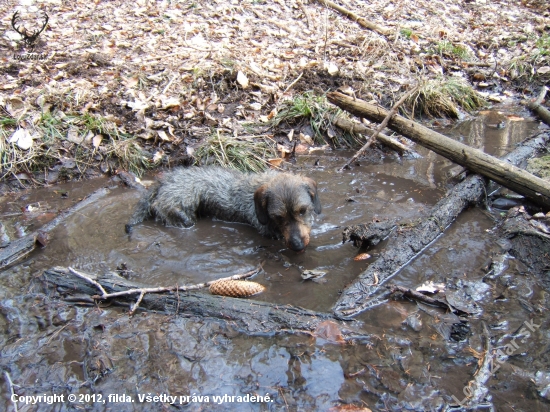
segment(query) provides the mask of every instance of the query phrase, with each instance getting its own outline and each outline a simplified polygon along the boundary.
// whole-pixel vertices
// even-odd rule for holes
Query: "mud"
[[[491,213],[476,207],[467,211],[417,258],[391,280],[411,289],[427,281],[444,284],[454,304],[468,310],[467,329],[450,337],[456,318],[436,308],[395,297],[357,317],[363,323],[358,332],[372,337],[370,341],[342,344],[307,334],[248,336],[231,323],[193,315],[181,316],[142,311],[130,319],[123,308],[80,305],[64,302],[38,278],[44,270],[56,266],[71,266],[90,273],[105,273],[124,267],[124,276],[132,281],[153,286],[197,283],[249,270],[261,263],[265,272],[253,280],[267,286],[267,291],[254,299],[282,305],[289,304],[327,313],[343,288],[376,259],[387,243],[383,241],[368,250],[369,260],[354,261],[360,251],[350,243],[341,244],[343,227],[394,218],[402,225],[413,224],[451,187],[446,177],[453,164],[418,147],[422,159],[381,158],[375,163],[364,161],[343,174],[335,171],[352,154],[348,152],[316,152],[301,156],[292,168],[317,180],[324,212],[316,219],[308,249],[300,255],[285,249],[283,243],[261,237],[253,228],[244,225],[204,219],[189,229],[167,228],[151,221],[135,227],[131,238],[123,230],[140,193],[106,179],[64,184],[2,197],[0,211],[7,234],[12,240],[38,229],[58,212],[97,188],[107,186],[111,194],[69,218],[52,233],[48,247],[34,251],[25,261],[0,273],[0,337],[2,378],[0,404],[10,411],[11,388],[18,395],[65,394],[65,403],[31,405],[27,410],[148,410],[171,409],[166,398],[139,401],[141,395],[184,396],[176,401],[176,410],[327,410],[348,404],[378,410],[443,410],[446,405],[469,402],[465,396],[483,350],[483,321],[487,324],[495,352],[495,371],[487,385],[496,410],[549,411],[548,375],[548,285],[519,260],[509,255],[494,228],[501,217],[498,211]],[[498,156],[537,129],[535,122],[516,122],[496,113],[504,127],[494,128],[487,114],[444,133]],[[328,272],[318,283],[300,278],[305,269]],[[239,402],[237,396],[269,394],[268,402]],[[217,404],[213,396],[235,396]],[[68,394],[77,394],[76,402],[67,402]],[[135,402],[120,402],[124,394]],[[530,324],[529,335],[521,331]]]

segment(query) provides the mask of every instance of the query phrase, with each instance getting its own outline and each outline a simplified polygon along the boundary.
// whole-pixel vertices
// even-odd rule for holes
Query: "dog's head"
[[[289,248],[297,252],[303,251],[309,243],[309,237],[314,213],[321,214],[321,206],[317,192],[317,183],[310,178],[283,173],[278,175],[255,191],[254,198],[256,214],[259,222],[264,225],[268,225],[275,232],[281,234]]]

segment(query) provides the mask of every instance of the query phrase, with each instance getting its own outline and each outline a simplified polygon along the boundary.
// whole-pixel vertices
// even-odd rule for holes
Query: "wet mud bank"
[[[412,231],[453,185],[447,177],[454,164],[419,147],[420,159],[389,157],[361,162],[345,173],[334,172],[351,154],[343,152],[315,152],[301,156],[291,168],[316,180],[324,212],[316,218],[307,250],[299,255],[284,248],[282,242],[264,238],[249,226],[204,218],[190,229],[167,228],[151,221],[136,226],[131,237],[123,229],[141,192],[107,180],[65,185],[3,196],[0,206],[8,243],[35,232],[58,215],[101,187],[110,192],[69,216],[49,232],[49,241],[0,273],[1,403],[13,411],[12,396],[63,395],[65,401],[50,405],[42,401],[28,410],[158,410],[171,404],[184,410],[334,410],[368,408],[372,410],[469,410],[493,407],[498,410],[547,410],[550,406],[548,340],[548,240],[543,230],[548,221],[527,204],[509,211],[470,206],[414,259],[387,281],[413,290],[422,285],[455,310],[447,310],[397,294],[386,294],[377,305],[346,322],[334,318],[331,309],[343,291],[393,244],[382,235],[377,243],[359,248],[342,241],[342,232],[348,226],[395,220],[395,230]],[[94,285],[76,287],[78,280],[54,267],[71,267],[105,280],[110,272],[121,276],[115,284],[158,286],[190,285],[245,272],[261,264],[263,271],[252,279],[266,287],[266,292],[248,299],[213,297],[199,291],[169,295],[169,305],[161,306],[148,302],[153,296],[146,295],[133,317],[112,301],[97,302],[89,297],[99,292]],[[507,122],[504,128],[492,128],[493,121],[483,116],[444,133],[499,157],[538,129],[536,122]],[[60,279],[47,281],[47,273],[57,273]],[[301,277],[306,270],[325,276]],[[258,305],[258,318],[248,315]],[[272,318],[260,315],[267,309]],[[136,295],[125,304],[136,303]]]

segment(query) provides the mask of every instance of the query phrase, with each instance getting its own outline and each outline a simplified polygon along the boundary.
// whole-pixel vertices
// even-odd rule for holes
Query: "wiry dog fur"
[[[256,228],[262,235],[275,238],[283,238],[287,246],[294,251],[303,251],[309,242],[309,236],[314,213],[321,214],[321,207],[317,193],[317,185],[312,179],[287,173],[281,173],[270,171],[258,174],[248,174],[217,167],[177,169],[167,173],[148,192],[139,202],[134,213],[126,227],[128,234],[134,225],[149,217],[154,217],[168,226],[189,227],[193,225],[198,217],[208,215],[224,221],[247,223]]]

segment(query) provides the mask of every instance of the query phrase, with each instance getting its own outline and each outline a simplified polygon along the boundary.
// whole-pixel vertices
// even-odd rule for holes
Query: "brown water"
[[[28,410],[67,410],[79,406],[88,410],[159,410],[170,407],[157,402],[138,403],[138,395],[157,394],[210,396],[209,402],[192,401],[185,410],[326,410],[346,403],[378,410],[441,410],[453,394],[462,401],[464,385],[473,377],[477,361],[466,348],[481,350],[481,319],[491,326],[491,334],[503,346],[527,319],[546,326],[549,319],[535,308],[548,306],[546,292],[513,260],[502,276],[482,282],[485,267],[500,250],[490,232],[495,217],[480,209],[469,210],[419,257],[391,280],[411,288],[428,281],[454,283],[470,293],[484,311],[470,320],[472,332],[466,341],[457,343],[443,338],[437,331],[437,310],[402,301],[390,301],[361,314],[365,334],[374,335],[370,344],[337,345],[305,336],[249,337],[215,321],[142,313],[130,319],[122,310],[76,307],[43,294],[34,279],[46,268],[68,265],[89,273],[113,271],[124,262],[131,272],[130,279],[150,286],[193,284],[246,271],[262,263],[265,272],[254,279],[268,288],[256,299],[329,312],[342,290],[376,258],[385,242],[368,252],[373,256],[368,261],[353,261],[358,250],[349,243],[342,244],[342,229],[348,225],[395,218],[404,223],[417,221],[447,190],[446,174],[454,165],[441,157],[417,147],[422,159],[400,160],[390,156],[372,165],[366,162],[343,173],[334,172],[351,154],[343,152],[318,152],[300,158],[294,169],[317,180],[324,212],[315,221],[309,248],[300,255],[286,249],[281,242],[263,238],[251,226],[203,219],[190,229],[166,228],[152,221],[136,226],[130,238],[123,229],[140,194],[135,190],[119,187],[106,180],[63,185],[5,197],[2,201],[3,220],[14,237],[34,230],[54,215],[46,213],[70,206],[77,199],[101,186],[111,186],[109,195],[77,213],[52,232],[48,247],[35,251],[26,261],[0,274],[1,366],[10,376],[17,394],[81,394],[83,403],[38,404]],[[550,407],[534,385],[535,373],[548,371],[548,338],[541,328],[504,362],[488,384],[497,410],[544,411]],[[515,122],[491,112],[471,122],[465,122],[444,133],[498,157],[536,130],[535,122]],[[274,402],[262,403],[213,402],[213,396],[248,394],[269,395]],[[105,401],[108,394],[127,394],[135,403],[92,402],[84,395],[102,395]],[[323,282],[302,281],[300,274],[303,269],[320,269],[327,272]],[[28,204],[40,202],[41,211],[12,217]],[[10,405],[8,384],[4,375],[0,402]],[[414,317],[423,322],[413,330],[405,321]]]

